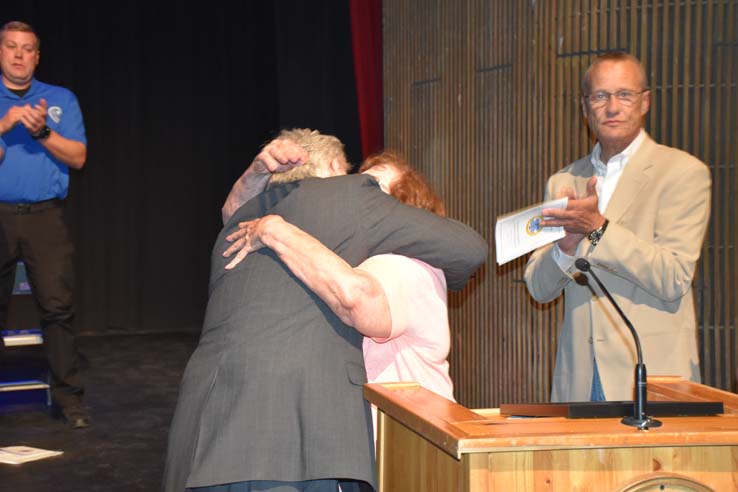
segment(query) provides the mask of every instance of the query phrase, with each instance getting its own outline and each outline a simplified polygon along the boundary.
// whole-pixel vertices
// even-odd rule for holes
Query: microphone
[[[621,420],[623,424],[635,427],[641,430],[658,427],[662,425],[660,421],[653,419],[647,415],[647,376],[646,367],[643,363],[641,346],[639,337],[634,327],[601,281],[591,268],[589,261],[584,258],[579,258],[574,262],[577,269],[584,273],[588,273],[592,276],[626,325],[632,334],[635,343],[637,355],[637,363],[635,367],[635,379],[636,397],[634,403],[634,414]]]

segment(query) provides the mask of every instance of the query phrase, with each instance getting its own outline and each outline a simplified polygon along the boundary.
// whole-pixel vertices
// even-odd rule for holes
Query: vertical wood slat
[[[703,264],[710,275],[705,279],[706,283],[711,283],[712,288],[706,291],[709,295],[708,300],[706,318],[704,324],[704,332],[705,348],[716,356],[708,358],[703,366],[703,370],[706,374],[710,374],[716,381],[720,381],[718,354],[721,345],[719,341],[719,313],[712,307],[720,304],[722,296],[715,283],[716,273],[720,271],[721,253],[720,249],[723,224],[722,217],[718,213],[714,218],[703,252],[709,252],[708,259],[703,260]],[[720,181],[722,177],[721,166],[723,157],[713,138],[714,149],[711,156],[715,167],[713,171],[713,208],[721,198],[721,190]],[[714,82],[716,102],[720,101],[724,96],[723,88],[719,82],[719,75]],[[716,18],[715,29],[711,34],[714,38],[713,42],[722,38],[720,23]],[[717,104],[714,109],[714,117],[720,119],[724,118],[722,105]]]
[[[723,327],[724,337],[721,344],[723,350],[729,350],[733,347],[730,341],[731,335],[735,338],[737,323],[733,323],[732,334],[728,329],[731,310],[735,313],[735,303],[731,297],[730,293],[735,291],[735,285],[730,286],[730,276],[724,275],[724,281],[716,285],[718,298],[716,304],[715,326]],[[717,192],[714,202],[722,203],[732,198],[735,204],[735,188],[730,185],[735,181],[731,179],[731,168],[728,164],[728,160],[735,157],[735,149],[732,153],[727,149],[721,148],[716,154],[716,162],[724,164],[717,169],[720,175],[714,182],[714,188]],[[723,245],[720,257],[719,267],[720,271],[729,272],[731,257],[735,268],[735,248],[732,255],[729,248],[730,228],[735,228],[735,213],[732,218],[717,214],[714,229],[719,229],[724,239],[719,243]],[[724,100],[727,104],[721,105],[719,111],[724,114],[715,116],[726,122],[726,128],[732,128],[734,136],[738,130],[735,124],[735,115],[737,107],[735,96],[735,71],[732,76],[722,77],[725,81],[733,81],[733,90],[725,86]],[[733,66],[737,65],[735,59],[738,55],[738,47],[737,40],[734,33],[732,50],[728,47],[719,50],[719,66],[730,67],[730,58],[724,55],[732,51]],[[720,359],[722,363],[715,377],[723,381],[723,385],[729,384],[735,373],[734,366],[730,366],[730,360]],[[724,24],[720,30],[722,38],[726,40]],[[735,173],[735,161],[732,168]]]
[[[715,236],[716,232],[720,227],[720,218],[712,222],[702,254],[706,256],[702,260],[702,264],[709,273],[705,280],[714,278],[717,271],[716,263],[718,252],[716,247],[718,243]],[[715,289],[707,291],[709,303],[705,304],[705,319],[702,327],[704,347],[714,347],[716,318],[712,306],[719,294]],[[710,121],[713,117],[713,112],[718,107],[713,107],[714,95],[713,84],[706,81],[712,81],[713,75],[712,59],[713,51],[709,48],[705,53],[705,99],[707,103],[705,107],[705,122]],[[705,142],[704,152],[708,162],[713,162],[716,157],[713,147],[713,140],[709,125],[703,125],[703,142]],[[707,1],[707,9],[705,35],[707,47],[713,45],[713,21],[715,13],[713,9],[713,2]],[[713,357],[703,359],[702,372],[714,378]],[[713,183],[720,178],[720,166],[713,168]],[[715,209],[717,195],[713,184],[712,205]]]
[[[735,161],[738,154],[736,112],[738,0],[702,0],[642,2],[635,0],[565,0],[521,3],[510,0],[427,0],[396,0],[384,3],[385,126],[387,147],[401,151],[426,173],[445,198],[450,215],[471,225],[486,237],[493,248],[495,217],[541,200],[546,177],[589,150],[592,144],[579,108],[581,72],[597,53],[610,49],[627,49],[644,61],[652,91],[652,109],[645,126],[657,141],[683,148],[704,160],[712,169],[714,185],[713,214],[696,278],[701,358],[704,381],[726,389],[733,389],[738,345],[736,311],[738,283],[735,247],[738,236],[734,196],[738,188]],[[547,400],[563,302],[538,307],[528,296],[521,281],[526,257],[498,268],[492,251],[484,269],[465,291],[449,296],[453,346],[450,362],[458,400],[469,406],[495,406],[502,402]]]
[[[738,139],[732,138],[724,148],[724,160],[726,164],[726,171],[724,175],[726,201],[734,205],[728,209],[733,213],[725,217],[725,223],[733,229],[733,234],[726,234],[725,255],[723,282],[720,287],[724,293],[724,310],[722,314],[725,326],[732,326],[731,336],[733,340],[732,344],[726,343],[727,352],[732,354],[731,363],[727,368],[725,387],[730,386],[730,381],[735,381],[735,387],[738,387],[738,382],[733,379],[737,372],[738,344],[738,280],[738,248],[736,247],[738,235],[736,197],[738,193],[738,165],[735,160],[738,153]],[[730,135],[738,135],[738,35],[734,24],[728,30],[728,39],[731,47],[726,50],[725,65],[727,73],[725,79],[731,84],[731,89],[727,91],[725,104],[726,112],[726,127],[725,132]],[[738,2],[730,2],[730,12],[724,18],[727,22],[734,21],[738,18]],[[733,159],[732,165],[728,165],[729,159]]]
[[[710,245],[712,241],[712,231],[719,220],[714,220],[708,229],[706,240],[703,246],[699,282],[703,289],[699,291],[698,304],[699,309],[698,313],[702,328],[699,339],[704,352],[709,351],[710,331],[704,328],[715,323],[710,318],[710,306],[709,299],[713,291],[704,289],[707,284],[713,270],[711,258],[713,251]],[[704,153],[707,162],[715,162],[716,155],[710,125],[702,125],[704,131],[700,138],[706,143]],[[708,121],[712,115],[713,103],[713,92],[711,84],[705,84],[706,117]],[[707,70],[705,74],[705,79],[710,81],[712,74],[712,50],[707,49],[706,54],[706,62]],[[709,361],[702,360],[702,370],[707,374],[711,373]],[[707,47],[712,45],[712,29],[707,29],[706,36]],[[716,196],[713,192],[712,206],[713,210]],[[712,2],[708,2],[708,8],[712,7]],[[713,170],[713,183],[716,176]]]

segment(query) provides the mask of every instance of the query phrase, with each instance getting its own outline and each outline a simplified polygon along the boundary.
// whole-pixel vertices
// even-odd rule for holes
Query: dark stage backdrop
[[[3,2],[0,21],[23,20],[34,25],[42,40],[38,80],[71,88],[78,96],[85,118],[88,140],[88,161],[84,171],[73,173],[67,209],[76,243],[77,324],[81,332],[129,332],[198,330],[205,309],[211,244],[220,228],[220,207],[233,182],[262,145],[284,127],[309,127],[335,134],[345,142],[352,163],[361,158],[351,44],[348,1],[203,2],[192,3],[131,0],[124,2],[37,1]]]

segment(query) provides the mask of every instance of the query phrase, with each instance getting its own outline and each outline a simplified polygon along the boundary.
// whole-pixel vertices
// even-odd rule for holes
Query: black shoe
[[[89,418],[87,417],[78,417],[72,422],[70,422],[70,427],[73,429],[78,429],[87,428],[89,427],[91,423]]]
[[[62,408],[62,417],[72,429],[80,429],[89,427],[91,424],[89,413],[81,406],[79,407],[74,407]]]
[[[73,429],[80,429],[89,427],[91,424],[90,416],[81,404],[62,406],[57,403],[52,406],[51,413],[54,418],[59,418],[68,424]]]

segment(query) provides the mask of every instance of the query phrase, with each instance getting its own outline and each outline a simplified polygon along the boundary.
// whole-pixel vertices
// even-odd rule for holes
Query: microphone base
[[[621,421],[622,424],[638,428],[640,430],[647,430],[651,428],[657,428],[662,426],[662,422],[658,420],[654,419],[650,417],[641,418],[637,418],[634,416],[626,416]]]

